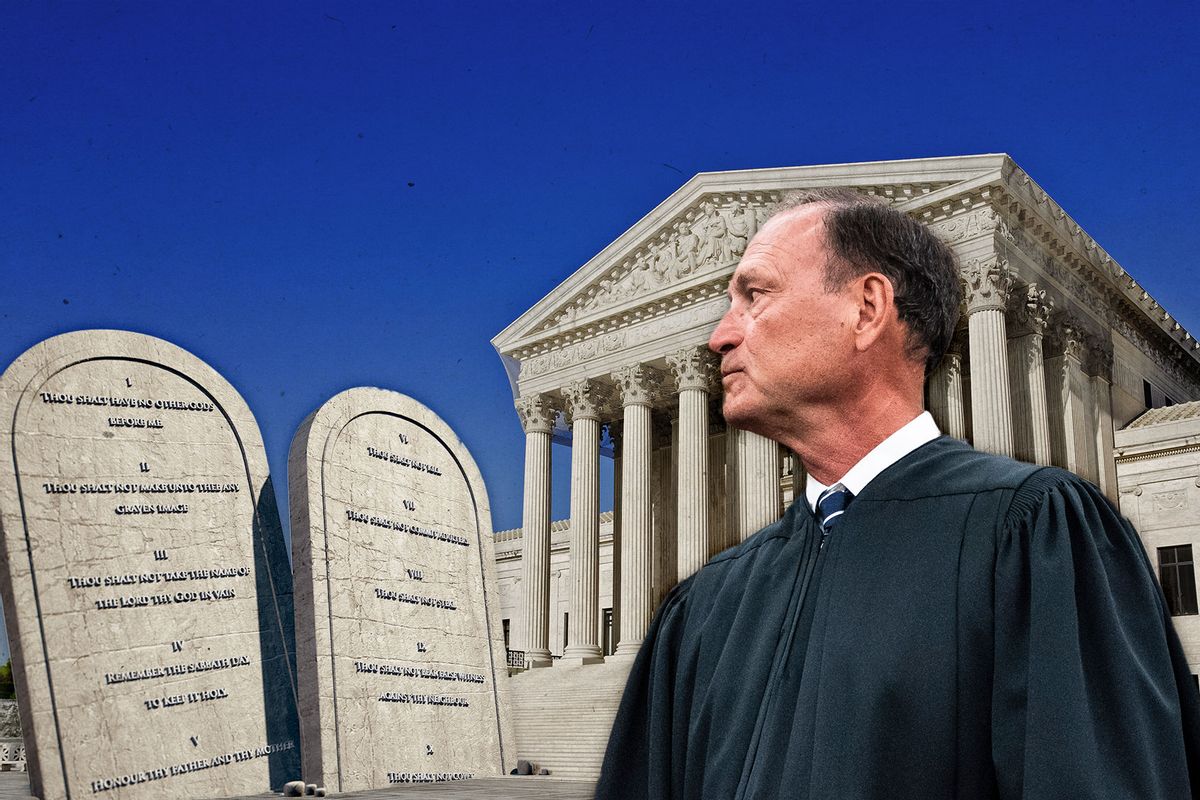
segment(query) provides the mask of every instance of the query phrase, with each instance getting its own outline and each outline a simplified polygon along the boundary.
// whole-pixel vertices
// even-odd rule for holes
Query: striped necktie
[[[822,492],[817,501],[817,518],[824,532],[828,532],[835,526],[854,495],[846,488],[831,488]]]

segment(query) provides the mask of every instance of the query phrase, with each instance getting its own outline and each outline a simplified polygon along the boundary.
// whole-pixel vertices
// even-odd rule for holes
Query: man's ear
[[[859,312],[854,329],[857,349],[861,352],[868,350],[882,337],[895,330],[895,324],[898,320],[894,299],[894,289],[890,280],[881,273],[872,272],[859,277],[854,283],[858,302]]]

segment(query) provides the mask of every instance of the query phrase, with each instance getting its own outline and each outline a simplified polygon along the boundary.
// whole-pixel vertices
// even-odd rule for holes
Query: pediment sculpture
[[[624,259],[617,267],[610,269],[557,313],[543,326],[543,330],[574,322],[579,316],[644,295],[658,288],[682,281],[694,275],[735,265],[759,227],[767,218],[770,206],[779,198],[765,195],[752,201],[729,199],[721,201],[706,199],[671,222],[640,247],[632,257]]]

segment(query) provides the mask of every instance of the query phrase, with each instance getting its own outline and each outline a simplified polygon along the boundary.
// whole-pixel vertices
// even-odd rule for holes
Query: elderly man
[[[843,191],[820,191],[801,196],[770,219],[751,242],[730,283],[731,306],[708,343],[721,356],[726,421],[777,440],[799,455],[809,476],[804,492],[779,521],[719,556],[668,594],[636,661],[611,736],[597,795],[602,800],[649,798],[781,798],[910,800],[1005,798],[1186,798],[1200,791],[1200,701],[1137,534],[1095,487],[1069,473],[984,454],[942,435],[923,408],[923,380],[947,348],[956,323],[960,294],[953,254],[921,225],[880,203]]]

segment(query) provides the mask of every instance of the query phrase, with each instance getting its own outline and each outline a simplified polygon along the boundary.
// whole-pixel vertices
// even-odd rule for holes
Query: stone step
[[[610,662],[603,664],[565,667],[561,666],[529,670],[512,677],[509,684],[513,723],[519,757],[527,760],[559,777],[595,780],[598,776],[612,723],[627,679],[630,662]]]

